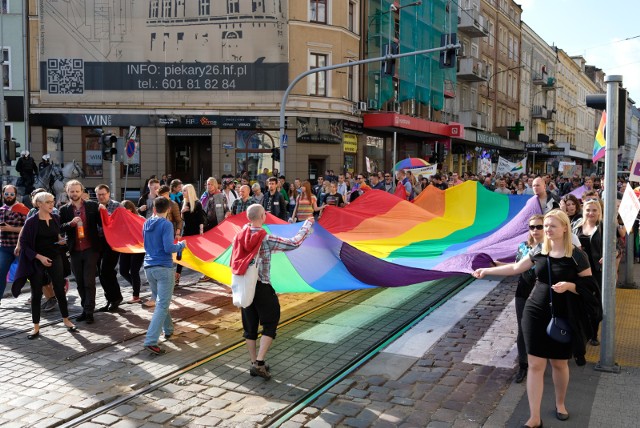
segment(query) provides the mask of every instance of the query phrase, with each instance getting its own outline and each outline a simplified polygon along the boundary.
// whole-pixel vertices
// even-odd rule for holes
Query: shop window
[[[3,61],[2,66],[3,80],[4,84],[4,88],[9,89],[11,88],[11,67],[9,49],[4,48],[2,51],[2,59]]]
[[[101,145],[103,130],[100,128],[82,128],[82,139],[83,167],[87,177],[103,177],[103,170],[102,143]]]
[[[64,159],[63,152],[64,149],[63,144],[63,134],[62,129],[56,128],[45,128],[44,133],[46,141],[43,149],[43,153],[50,155],[50,159],[52,164],[60,165],[64,163]]]
[[[239,173],[247,173],[249,177],[250,181],[255,181],[264,168],[268,168],[270,172],[275,168],[279,170],[280,164],[279,160],[274,160],[272,149],[278,149],[279,131],[236,131],[236,171]]]
[[[365,153],[366,158],[365,161],[365,169],[367,169],[367,172],[372,172],[384,171],[384,139],[380,137],[367,136],[366,140]]]

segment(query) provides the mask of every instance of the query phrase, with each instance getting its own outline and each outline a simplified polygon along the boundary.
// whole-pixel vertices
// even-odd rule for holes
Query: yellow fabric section
[[[231,283],[231,267],[214,262],[206,262],[199,259],[187,248],[184,248],[182,256],[182,260],[177,263],[194,270],[198,271],[223,284],[230,285]],[[175,253],[174,255],[174,261],[175,259]]]

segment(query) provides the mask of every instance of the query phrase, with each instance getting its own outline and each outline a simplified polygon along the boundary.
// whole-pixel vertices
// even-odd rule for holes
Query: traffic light
[[[447,49],[440,52],[440,57],[439,66],[441,69],[448,68],[457,68],[457,49]],[[453,33],[448,34],[441,34],[441,47],[444,47],[450,44],[457,44],[457,34]]]
[[[280,149],[275,147],[271,149],[272,157],[274,161],[279,162],[280,160]]]
[[[383,74],[392,76],[395,75],[395,71],[396,59],[394,58],[390,58],[383,61],[382,68]],[[390,42],[392,43],[385,45],[385,55],[395,55],[399,53],[399,48],[398,43],[394,42]]]
[[[619,88],[618,101],[618,147],[625,145],[626,127],[626,111],[628,95],[627,89]],[[593,94],[586,96],[586,106],[598,110],[606,110],[606,94]],[[605,139],[606,137],[606,129],[605,131]]]
[[[102,151],[103,161],[111,161],[113,156],[117,154],[116,144],[118,139],[116,135],[110,134],[106,134],[102,136]]]

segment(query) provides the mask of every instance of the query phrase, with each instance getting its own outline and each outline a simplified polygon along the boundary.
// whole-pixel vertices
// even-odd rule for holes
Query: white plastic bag
[[[254,299],[256,286],[258,278],[258,259],[256,258],[251,262],[244,275],[240,275],[232,274],[232,297],[233,305],[240,308],[240,307],[245,308],[251,305]]]

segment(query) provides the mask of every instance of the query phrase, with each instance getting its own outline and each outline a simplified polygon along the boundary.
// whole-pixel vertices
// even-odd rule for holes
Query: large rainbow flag
[[[487,266],[492,259],[512,261],[518,244],[526,239],[528,218],[542,211],[535,197],[498,194],[487,190],[477,182],[470,181],[443,191],[429,185],[412,203],[382,191],[369,190],[345,208],[327,207],[319,221],[314,225],[312,234],[297,250],[275,254],[272,259],[271,276],[274,288],[279,292],[314,292],[403,286],[459,274],[468,274],[478,267]],[[204,235],[185,237],[187,244],[180,263],[225,284],[232,282],[229,264],[232,238],[248,220],[243,213],[229,218]],[[102,209],[105,235],[111,247],[120,252],[144,252],[141,231],[143,219],[123,209],[118,209],[110,216]],[[267,232],[287,237],[293,237],[301,225],[288,223],[269,215],[265,227]]]

